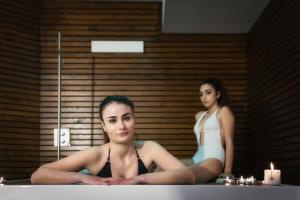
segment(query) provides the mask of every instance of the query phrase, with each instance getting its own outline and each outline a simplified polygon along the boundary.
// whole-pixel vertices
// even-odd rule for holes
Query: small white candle
[[[274,167],[273,163],[271,161],[270,168],[272,169],[268,170],[264,170],[264,179],[263,183],[269,185],[280,185],[281,181],[281,171],[279,170],[275,170]]]
[[[243,177],[242,175],[238,181],[239,184],[242,185],[245,183],[245,179]]]
[[[3,184],[5,180],[2,176],[0,179],[0,186],[3,186]]]
[[[232,183],[232,179],[230,179],[227,175],[226,178],[224,180],[225,185],[231,185]]]
[[[253,176],[252,176],[248,178],[246,178],[246,184],[251,185],[253,185],[255,181],[255,180]]]

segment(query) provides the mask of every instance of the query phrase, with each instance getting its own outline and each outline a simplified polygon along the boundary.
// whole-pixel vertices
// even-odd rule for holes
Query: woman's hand
[[[120,184],[125,185],[132,185],[141,184],[145,184],[145,183],[144,179],[142,175],[138,176],[132,178],[129,178],[121,180]]]
[[[93,185],[115,185],[122,184],[123,179],[117,178],[111,178],[113,177],[107,178],[103,178],[96,176],[82,175],[81,182],[81,183]]]

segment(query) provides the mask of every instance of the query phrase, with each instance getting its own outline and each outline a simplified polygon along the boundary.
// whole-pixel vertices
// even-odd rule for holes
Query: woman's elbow
[[[31,183],[33,184],[37,184],[38,182],[38,178],[37,171],[36,171],[32,173],[31,178]]]
[[[41,183],[42,172],[40,171],[42,171],[41,167],[39,168],[35,171],[32,173],[31,178],[31,183],[33,184],[37,184]]]

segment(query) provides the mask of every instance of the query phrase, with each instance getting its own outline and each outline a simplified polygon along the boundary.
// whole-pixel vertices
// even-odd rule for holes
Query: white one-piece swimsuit
[[[206,112],[204,112],[202,116],[196,121],[194,128],[194,132],[196,136],[198,147],[197,151],[193,157],[192,158],[194,163],[199,163],[209,158],[215,158],[221,161],[224,166],[225,158],[225,152],[223,146],[221,142],[221,132],[219,120],[217,118],[217,111],[216,111],[210,115],[207,119],[204,124],[204,141],[202,145],[200,143],[200,123],[204,116],[205,116]]]

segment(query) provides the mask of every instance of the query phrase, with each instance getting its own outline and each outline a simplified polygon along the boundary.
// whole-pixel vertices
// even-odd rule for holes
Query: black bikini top
[[[109,151],[107,161],[104,166],[98,174],[97,176],[102,177],[112,177],[110,161],[110,148]],[[138,175],[139,175],[143,174],[148,173],[148,169],[145,166],[143,162],[140,158],[138,153],[136,149],[136,152],[138,160]]]

